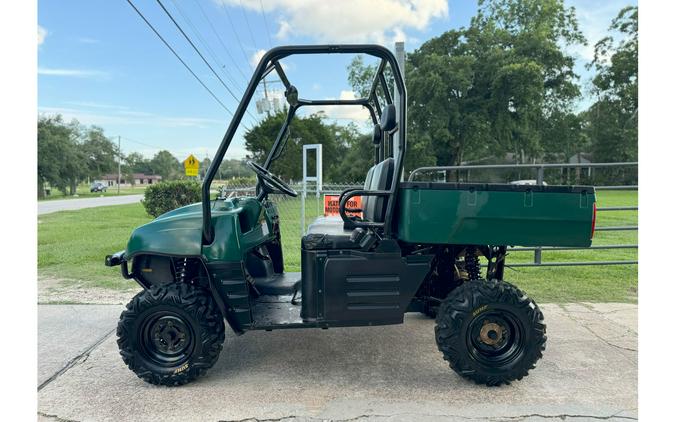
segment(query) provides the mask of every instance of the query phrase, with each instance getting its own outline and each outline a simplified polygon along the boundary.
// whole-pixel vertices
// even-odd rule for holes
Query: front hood
[[[166,255],[189,256],[200,256],[202,243],[202,217],[201,202],[176,209],[161,215],[154,220],[134,230],[128,243],[125,256],[129,258],[141,253],[150,253]]]
[[[158,220],[176,216],[181,215],[189,214],[197,212],[201,217],[202,203],[200,202],[198,203],[192,204],[174,209],[174,210],[167,212],[157,217],[153,222]]]

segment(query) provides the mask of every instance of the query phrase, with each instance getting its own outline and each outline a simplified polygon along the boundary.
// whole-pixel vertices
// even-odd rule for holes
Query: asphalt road
[[[376,327],[250,332],[239,338],[229,331],[218,363],[199,381],[177,388],[158,387],[144,383],[125,367],[119,355],[113,332],[120,306],[41,305],[39,315],[39,367],[42,378],[55,370],[54,362],[71,362],[51,376],[38,395],[39,420],[100,421],[155,420],[184,421],[251,420],[316,421],[320,420],[433,421],[470,421],[631,420],[637,418],[637,306],[625,304],[542,305],[548,327],[547,349],[537,368],[521,381],[497,388],[476,385],[461,378],[449,369],[436,348],[433,336],[434,322],[418,314],[408,314],[404,325]],[[77,342],[78,347],[60,347],[53,338]],[[81,324],[94,319],[101,322],[84,329]]]
[[[67,210],[73,210],[103,206],[118,205],[140,202],[143,197],[142,193],[135,195],[110,196],[76,199],[38,201],[38,215]]]

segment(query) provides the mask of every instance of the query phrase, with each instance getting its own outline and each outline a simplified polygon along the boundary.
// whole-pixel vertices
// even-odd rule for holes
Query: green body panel
[[[201,203],[185,206],[161,215],[154,220],[134,230],[128,243],[125,255],[128,259],[136,255],[144,253],[177,256],[197,256],[204,257],[206,261],[242,261],[244,254],[252,248],[270,239],[270,223],[260,202],[253,198],[234,198],[226,200],[218,200],[213,202],[212,217],[215,234],[214,243],[202,246],[202,214]]]
[[[595,197],[594,188],[532,187],[528,192],[528,187],[504,185],[499,186],[455,187],[451,184],[419,184],[409,183],[400,190],[397,202],[396,232],[399,240],[412,243],[435,244],[509,245],[530,246],[590,246]]]

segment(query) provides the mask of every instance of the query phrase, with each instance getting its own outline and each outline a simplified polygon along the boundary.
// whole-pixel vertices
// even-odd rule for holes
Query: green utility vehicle
[[[542,356],[546,341],[544,318],[534,301],[513,285],[503,280],[507,245],[538,246],[590,246],[594,228],[595,198],[594,187],[422,182],[401,182],[406,149],[406,89],[394,55],[386,48],[374,45],[279,46],[266,53],[256,69],[203,182],[202,202],[169,212],[134,230],[125,250],[106,257],[106,266],[120,266],[123,277],[135,280],[144,289],[126,306],[117,328],[119,350],[125,363],[141,378],[153,384],[177,385],[186,383],[205,373],[217,360],[223,345],[226,321],[237,335],[250,330],[368,326],[403,323],[405,312],[420,312],[436,318],[435,334],[437,346],[451,368],[464,377],[486,385],[497,385],[524,378]],[[269,194],[299,195],[294,189],[269,170],[285,148],[289,125],[302,106],[361,106],[368,110],[373,123],[373,165],[366,174],[363,188],[344,191],[340,197],[339,218],[321,217],[311,224],[301,243],[301,273],[285,272],[279,214]],[[288,114],[264,163],[247,162],[258,178],[256,196],[211,199],[211,184],[260,81],[274,70],[284,85]],[[283,70],[282,60],[293,55],[360,54],[373,56],[380,61],[367,98],[310,100],[302,98]],[[347,208],[347,203],[356,195],[362,198],[361,210]],[[406,344],[398,345],[405,354]],[[360,210],[362,218],[352,216]]]

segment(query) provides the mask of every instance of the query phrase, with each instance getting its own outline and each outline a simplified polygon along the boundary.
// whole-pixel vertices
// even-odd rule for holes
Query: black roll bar
[[[361,191],[364,196],[389,196],[386,213],[385,222],[367,226],[364,222],[357,222],[363,227],[383,227],[385,235],[391,233],[391,225],[398,186],[402,171],[402,163],[405,156],[406,113],[407,95],[401,72],[394,54],[383,46],[368,44],[358,44],[354,45],[320,45],[282,46],[271,49],[264,55],[257,66],[219,146],[202,184],[202,202],[203,224],[202,236],[204,244],[212,244],[214,237],[211,215],[210,186],[252,99],[259,82],[268,71],[270,65],[274,67],[287,90],[292,86],[278,61],[292,55],[315,54],[366,54],[381,58],[369,95],[365,100],[369,104],[376,96],[377,82],[387,63],[390,65],[399,97],[398,111],[399,149],[399,157],[395,162],[394,177],[391,188],[386,191]],[[267,159],[264,167],[268,168],[284,136],[278,136],[274,146]],[[350,104],[367,106],[371,111],[371,117],[374,113],[372,107],[357,100],[336,100],[336,104]],[[287,130],[289,119],[287,118],[283,132]],[[291,108],[293,115],[300,104]],[[343,199],[356,195],[352,192]],[[320,100],[312,105],[322,105]],[[380,114],[378,103],[374,103]]]
[[[383,73],[379,73],[379,78],[380,84],[384,93],[387,104],[392,104],[393,101],[386,83],[385,78]]]
[[[275,60],[274,63],[274,67],[277,73],[280,78],[286,89],[288,89],[291,85],[281,65],[278,61],[279,60]],[[257,80],[256,83],[257,85]]]
[[[295,105],[291,105],[290,107],[284,123],[274,142],[271,150],[263,166],[265,169],[269,169],[270,165],[276,158],[276,153],[282,142],[288,130],[290,124],[299,106]]]

